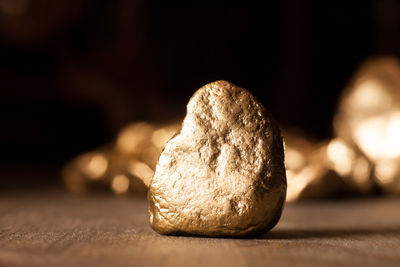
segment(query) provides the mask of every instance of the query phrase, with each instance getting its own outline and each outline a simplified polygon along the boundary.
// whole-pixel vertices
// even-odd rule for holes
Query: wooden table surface
[[[109,195],[100,195],[78,196],[56,191],[45,191],[36,193],[0,195],[0,266],[186,266],[343,266],[400,266],[400,199],[383,198],[294,203],[286,205],[281,221],[272,231],[254,239],[227,239],[163,236],[153,232],[148,225],[147,203],[144,197],[117,197]]]

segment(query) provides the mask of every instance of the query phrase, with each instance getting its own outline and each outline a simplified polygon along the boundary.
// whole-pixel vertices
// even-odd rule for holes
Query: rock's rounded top
[[[286,179],[284,166],[282,137],[278,126],[251,93],[226,81],[218,81],[206,85],[199,89],[190,100],[187,107],[187,114],[183,122],[181,132],[167,143],[157,165],[148,194],[150,205],[150,223],[157,232],[169,234],[180,233],[211,236],[234,236],[252,234],[269,229],[275,225],[279,218],[286,194]]]
[[[263,127],[267,118],[268,121],[269,117],[264,115],[265,111],[261,104],[255,99],[255,97],[246,90],[236,86],[226,81],[218,81],[208,84],[199,89],[191,98],[187,106],[187,115],[185,121],[194,120],[199,126],[222,130],[220,131],[234,130],[241,127],[245,128],[250,126],[254,127],[256,126]],[[188,125],[188,127],[192,127],[192,123],[186,124],[184,121],[183,126]],[[256,130],[254,129],[246,129],[249,130]],[[232,129],[229,127],[235,127]]]

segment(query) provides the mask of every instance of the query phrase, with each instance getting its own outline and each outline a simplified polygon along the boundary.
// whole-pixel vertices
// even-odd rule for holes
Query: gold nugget
[[[348,87],[344,92],[335,118],[335,130],[338,136],[357,147],[374,165],[374,177],[377,184],[385,191],[392,194],[400,194],[400,77],[400,63],[396,58],[390,57],[383,57],[370,60],[363,64]]]
[[[124,194],[130,191],[137,193],[146,193],[157,161],[165,143],[179,130],[180,124],[173,122],[161,125],[154,125],[147,122],[135,122],[128,125],[121,130],[115,143],[104,146],[93,151],[82,154],[67,163],[64,168],[62,174],[66,186],[71,192],[82,193],[95,189],[110,189],[116,194]]]
[[[286,180],[284,162],[283,144],[280,129],[262,105],[247,91],[225,81],[217,81],[200,88],[189,101],[181,132],[167,143],[160,157],[148,192],[150,219],[150,223],[153,229],[162,234],[184,234],[206,236],[237,236],[252,235],[264,232],[275,226],[281,215],[286,193]]]
[[[285,131],[285,158],[287,181],[288,185],[287,194],[287,202],[296,201],[302,199],[311,199],[338,196],[339,195],[357,195],[370,193],[373,189],[372,172],[372,167],[370,162],[355,148],[340,138],[335,138],[317,143],[313,142],[308,138],[300,134],[296,131]]]

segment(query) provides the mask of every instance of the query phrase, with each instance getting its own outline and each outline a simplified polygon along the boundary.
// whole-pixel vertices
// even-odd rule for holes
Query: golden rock
[[[137,122],[126,125],[119,133],[116,142],[116,150],[122,154],[129,155],[140,156],[141,152],[151,145],[151,137],[154,131],[155,127],[151,124],[147,122]]]
[[[110,169],[109,147],[104,147],[93,151],[84,153],[78,156],[70,161],[66,163],[62,171],[62,175],[64,183],[67,189],[72,192],[77,193],[84,193],[88,191],[95,185],[107,185],[108,182],[106,181],[108,173]]]
[[[180,123],[171,122],[161,125],[155,125],[148,122],[135,122],[127,125],[119,133],[115,143],[115,149],[118,154],[126,158],[132,158],[143,162],[153,169],[154,169],[158,159],[166,142],[180,129]]]
[[[290,202],[305,199],[325,198],[346,195],[351,196],[369,194],[374,188],[374,184],[372,178],[372,167],[371,163],[358,149],[341,138],[337,137],[330,140],[316,142],[297,130],[293,129],[284,129],[285,149],[285,159],[287,182],[287,194],[286,201]]]
[[[187,112],[180,133],[168,142],[160,157],[148,191],[150,223],[154,230],[163,234],[180,234],[206,236],[242,236],[259,234],[272,228],[279,220],[285,200],[286,192],[286,180],[282,137],[279,127],[258,101],[247,91],[225,81],[218,81],[206,85],[197,91],[187,105]]]
[[[400,194],[400,99],[400,63],[395,57],[382,57],[369,60],[362,65],[343,94],[334,120],[335,131],[338,136],[358,149],[373,163],[374,169],[374,181],[386,192],[392,194]]]
[[[175,122],[171,122],[160,125],[154,125],[147,122],[135,122],[129,124],[121,130],[115,142],[98,148],[96,150],[84,153],[78,156],[65,164],[62,173],[63,179],[67,189],[72,192],[77,193],[85,193],[94,190],[110,190],[116,194],[125,194],[129,192],[140,193],[146,193],[157,161],[165,144],[180,128],[180,124]]]
[[[62,175],[65,186],[70,191],[76,193],[86,193],[92,191],[108,191],[110,190],[116,194],[124,194],[128,192],[141,193],[147,193],[147,189],[148,185],[150,168],[144,169],[147,165],[141,161],[132,159],[132,157],[118,153],[112,145],[106,145],[93,151],[87,152],[80,155],[66,163],[62,171]],[[131,168],[138,165],[142,168]]]

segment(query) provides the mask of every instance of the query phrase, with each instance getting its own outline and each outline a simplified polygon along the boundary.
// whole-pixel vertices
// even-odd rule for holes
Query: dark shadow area
[[[400,235],[400,225],[399,227],[383,228],[367,228],[333,229],[320,229],[316,230],[308,229],[307,230],[295,229],[290,230],[290,229],[281,230],[279,229],[263,234],[255,239],[265,239],[274,240],[289,239],[287,240],[296,239],[300,239],[323,238],[343,238],[360,236],[379,235]]]
[[[224,236],[219,237],[211,236],[206,236],[189,234],[184,232],[177,232],[169,234],[163,235],[162,236],[176,237],[199,238],[214,238],[232,240],[283,240],[306,239],[318,239],[341,238],[353,238],[359,236],[386,235],[400,235],[400,226],[398,227],[376,228],[361,228],[339,229],[320,229],[316,230],[310,229],[287,229],[283,230],[279,229],[275,230],[259,235],[238,237]]]

